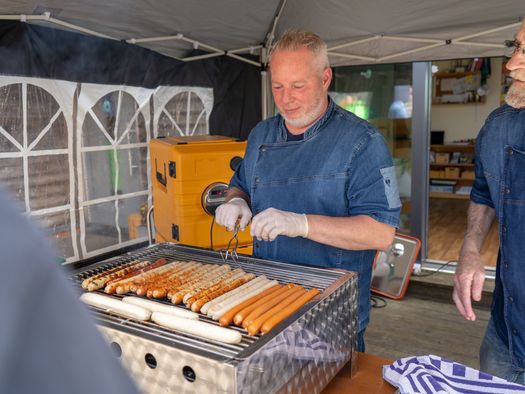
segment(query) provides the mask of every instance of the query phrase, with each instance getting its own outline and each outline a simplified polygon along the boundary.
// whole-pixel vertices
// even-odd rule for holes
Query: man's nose
[[[521,50],[517,50],[513,55],[508,61],[506,64],[506,68],[510,71],[517,70],[515,69],[525,68],[525,55],[521,53]]]
[[[290,102],[294,100],[294,96],[292,90],[292,89],[285,88],[284,90],[283,88],[283,101],[286,103]]]

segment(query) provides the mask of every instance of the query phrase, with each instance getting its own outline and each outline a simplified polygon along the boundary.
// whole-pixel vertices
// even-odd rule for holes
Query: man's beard
[[[305,114],[298,118],[291,119],[284,115],[283,116],[286,122],[286,124],[295,128],[303,128],[309,126],[314,123],[317,119],[321,117],[324,112],[325,103],[323,99],[324,96],[320,96],[318,101],[315,102],[313,106],[305,111]]]
[[[519,85],[513,82],[509,88],[505,98],[506,103],[511,106],[518,109],[525,108],[525,73],[521,70],[515,70],[510,73],[511,78],[524,82]]]

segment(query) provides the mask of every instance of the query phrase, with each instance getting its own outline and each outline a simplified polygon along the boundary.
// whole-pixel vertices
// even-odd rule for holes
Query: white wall
[[[445,142],[475,138],[483,125],[486,118],[493,110],[500,106],[501,76],[501,70],[502,58],[491,58],[491,75],[488,79],[488,93],[486,103],[466,104],[450,104],[432,105],[431,112],[431,130],[445,130]],[[449,62],[436,62],[441,71],[445,71]]]

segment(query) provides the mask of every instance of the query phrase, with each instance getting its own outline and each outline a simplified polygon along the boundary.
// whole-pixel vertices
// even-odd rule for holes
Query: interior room
[[[431,112],[431,127],[429,171],[428,259],[437,262],[457,261],[466,227],[469,196],[474,177],[474,156],[475,140],[487,116],[503,103],[509,81],[508,74],[504,66],[505,58],[494,57],[489,58],[459,59],[432,63],[433,73],[433,90]],[[499,247],[497,223],[494,222],[482,251],[482,257],[487,267],[495,267]]]

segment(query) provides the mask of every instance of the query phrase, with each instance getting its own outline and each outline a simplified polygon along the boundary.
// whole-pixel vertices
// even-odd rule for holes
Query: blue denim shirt
[[[493,296],[492,314],[496,330],[503,341],[508,345],[512,358],[511,362],[520,368],[525,368],[525,199],[525,109],[516,109],[505,104],[490,114],[476,141],[475,179],[470,198],[474,203],[487,205],[495,209],[499,225],[500,246],[496,272],[496,284]]]
[[[330,100],[326,113],[305,132],[303,141],[286,141],[286,129],[283,118],[279,115],[261,122],[253,129],[249,137],[244,159],[231,180],[230,186],[241,189],[250,196],[252,213],[255,215],[270,207],[291,212],[341,217],[367,215],[378,221],[395,227],[399,225],[400,202],[392,159],[382,136],[372,125],[339,107]],[[272,242],[254,240],[254,255],[260,258],[298,264],[347,269],[359,273],[359,330],[365,329],[369,320],[371,270],[375,254],[375,250],[357,251],[347,250],[318,243],[301,237],[293,238],[279,236]]]

